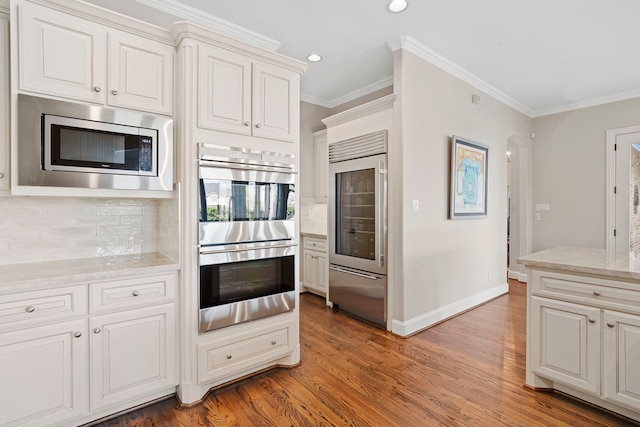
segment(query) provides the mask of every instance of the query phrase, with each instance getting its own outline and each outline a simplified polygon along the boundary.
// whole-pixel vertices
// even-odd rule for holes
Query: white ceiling
[[[392,83],[392,52],[386,43],[405,35],[424,46],[440,59],[470,77],[470,81],[532,117],[612,101],[640,96],[640,0],[409,0],[409,7],[399,15],[386,12],[387,0],[138,0],[88,0],[98,4],[168,27],[176,17],[223,28],[226,24],[217,17],[265,36],[274,40],[255,39],[277,49],[280,53],[304,61],[307,54],[314,52],[323,56],[323,62],[311,64],[301,83],[304,100],[331,107]],[[142,7],[152,6],[164,13],[144,13]]]

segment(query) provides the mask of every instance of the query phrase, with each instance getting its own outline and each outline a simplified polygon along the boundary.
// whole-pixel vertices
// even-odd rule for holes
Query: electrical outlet
[[[413,200],[412,203],[412,210],[415,211],[419,211],[419,201],[417,200]]]
[[[135,248],[135,238],[132,236],[130,236],[127,240],[125,246],[126,251],[132,252]]]

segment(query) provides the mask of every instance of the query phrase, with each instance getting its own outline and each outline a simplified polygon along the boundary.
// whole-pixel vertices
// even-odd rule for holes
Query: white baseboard
[[[509,288],[507,282],[480,293],[448,305],[423,314],[407,321],[403,322],[394,319],[392,322],[392,332],[401,336],[407,336],[454,316],[479,305],[508,292]]]
[[[511,279],[515,279],[520,282],[527,283],[527,274],[516,271],[509,271],[508,274],[508,278]]]

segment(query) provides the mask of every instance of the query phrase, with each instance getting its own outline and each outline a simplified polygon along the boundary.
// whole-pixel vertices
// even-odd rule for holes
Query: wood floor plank
[[[402,338],[326,307],[322,298],[309,294],[301,294],[301,365],[292,369],[276,368],[211,392],[201,404],[182,408],[174,398],[95,425],[102,427],[203,426],[493,426],[621,426],[640,425],[559,393],[540,393],[523,387],[525,373],[526,285],[510,280],[508,294],[408,338]]]

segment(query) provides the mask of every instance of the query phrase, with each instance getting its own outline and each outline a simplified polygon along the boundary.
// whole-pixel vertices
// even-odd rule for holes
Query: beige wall
[[[564,245],[600,248],[606,248],[606,154],[605,150],[607,129],[621,128],[640,124],[640,98],[627,100],[533,119],[533,128],[536,134],[533,144],[533,203],[549,203],[551,209],[547,212],[540,212],[542,219],[533,222],[533,250],[536,251],[559,245]]]
[[[437,321],[438,317],[454,314],[506,290],[507,143],[514,136],[526,142],[531,131],[532,120],[404,49],[398,49],[394,56],[394,87],[398,97],[395,110],[396,139],[390,149],[390,175],[400,172],[401,180],[390,184],[390,202],[395,210],[389,232],[401,233],[402,241],[394,246],[393,258],[399,273],[393,280],[402,280],[403,286],[397,286],[394,311],[400,329],[411,330]],[[489,146],[488,173],[488,217],[480,219],[452,221],[448,219],[450,167],[450,136],[456,134]],[[471,103],[472,93],[481,95],[481,102],[478,106]],[[413,199],[419,201],[420,210],[416,212],[411,209]]]

